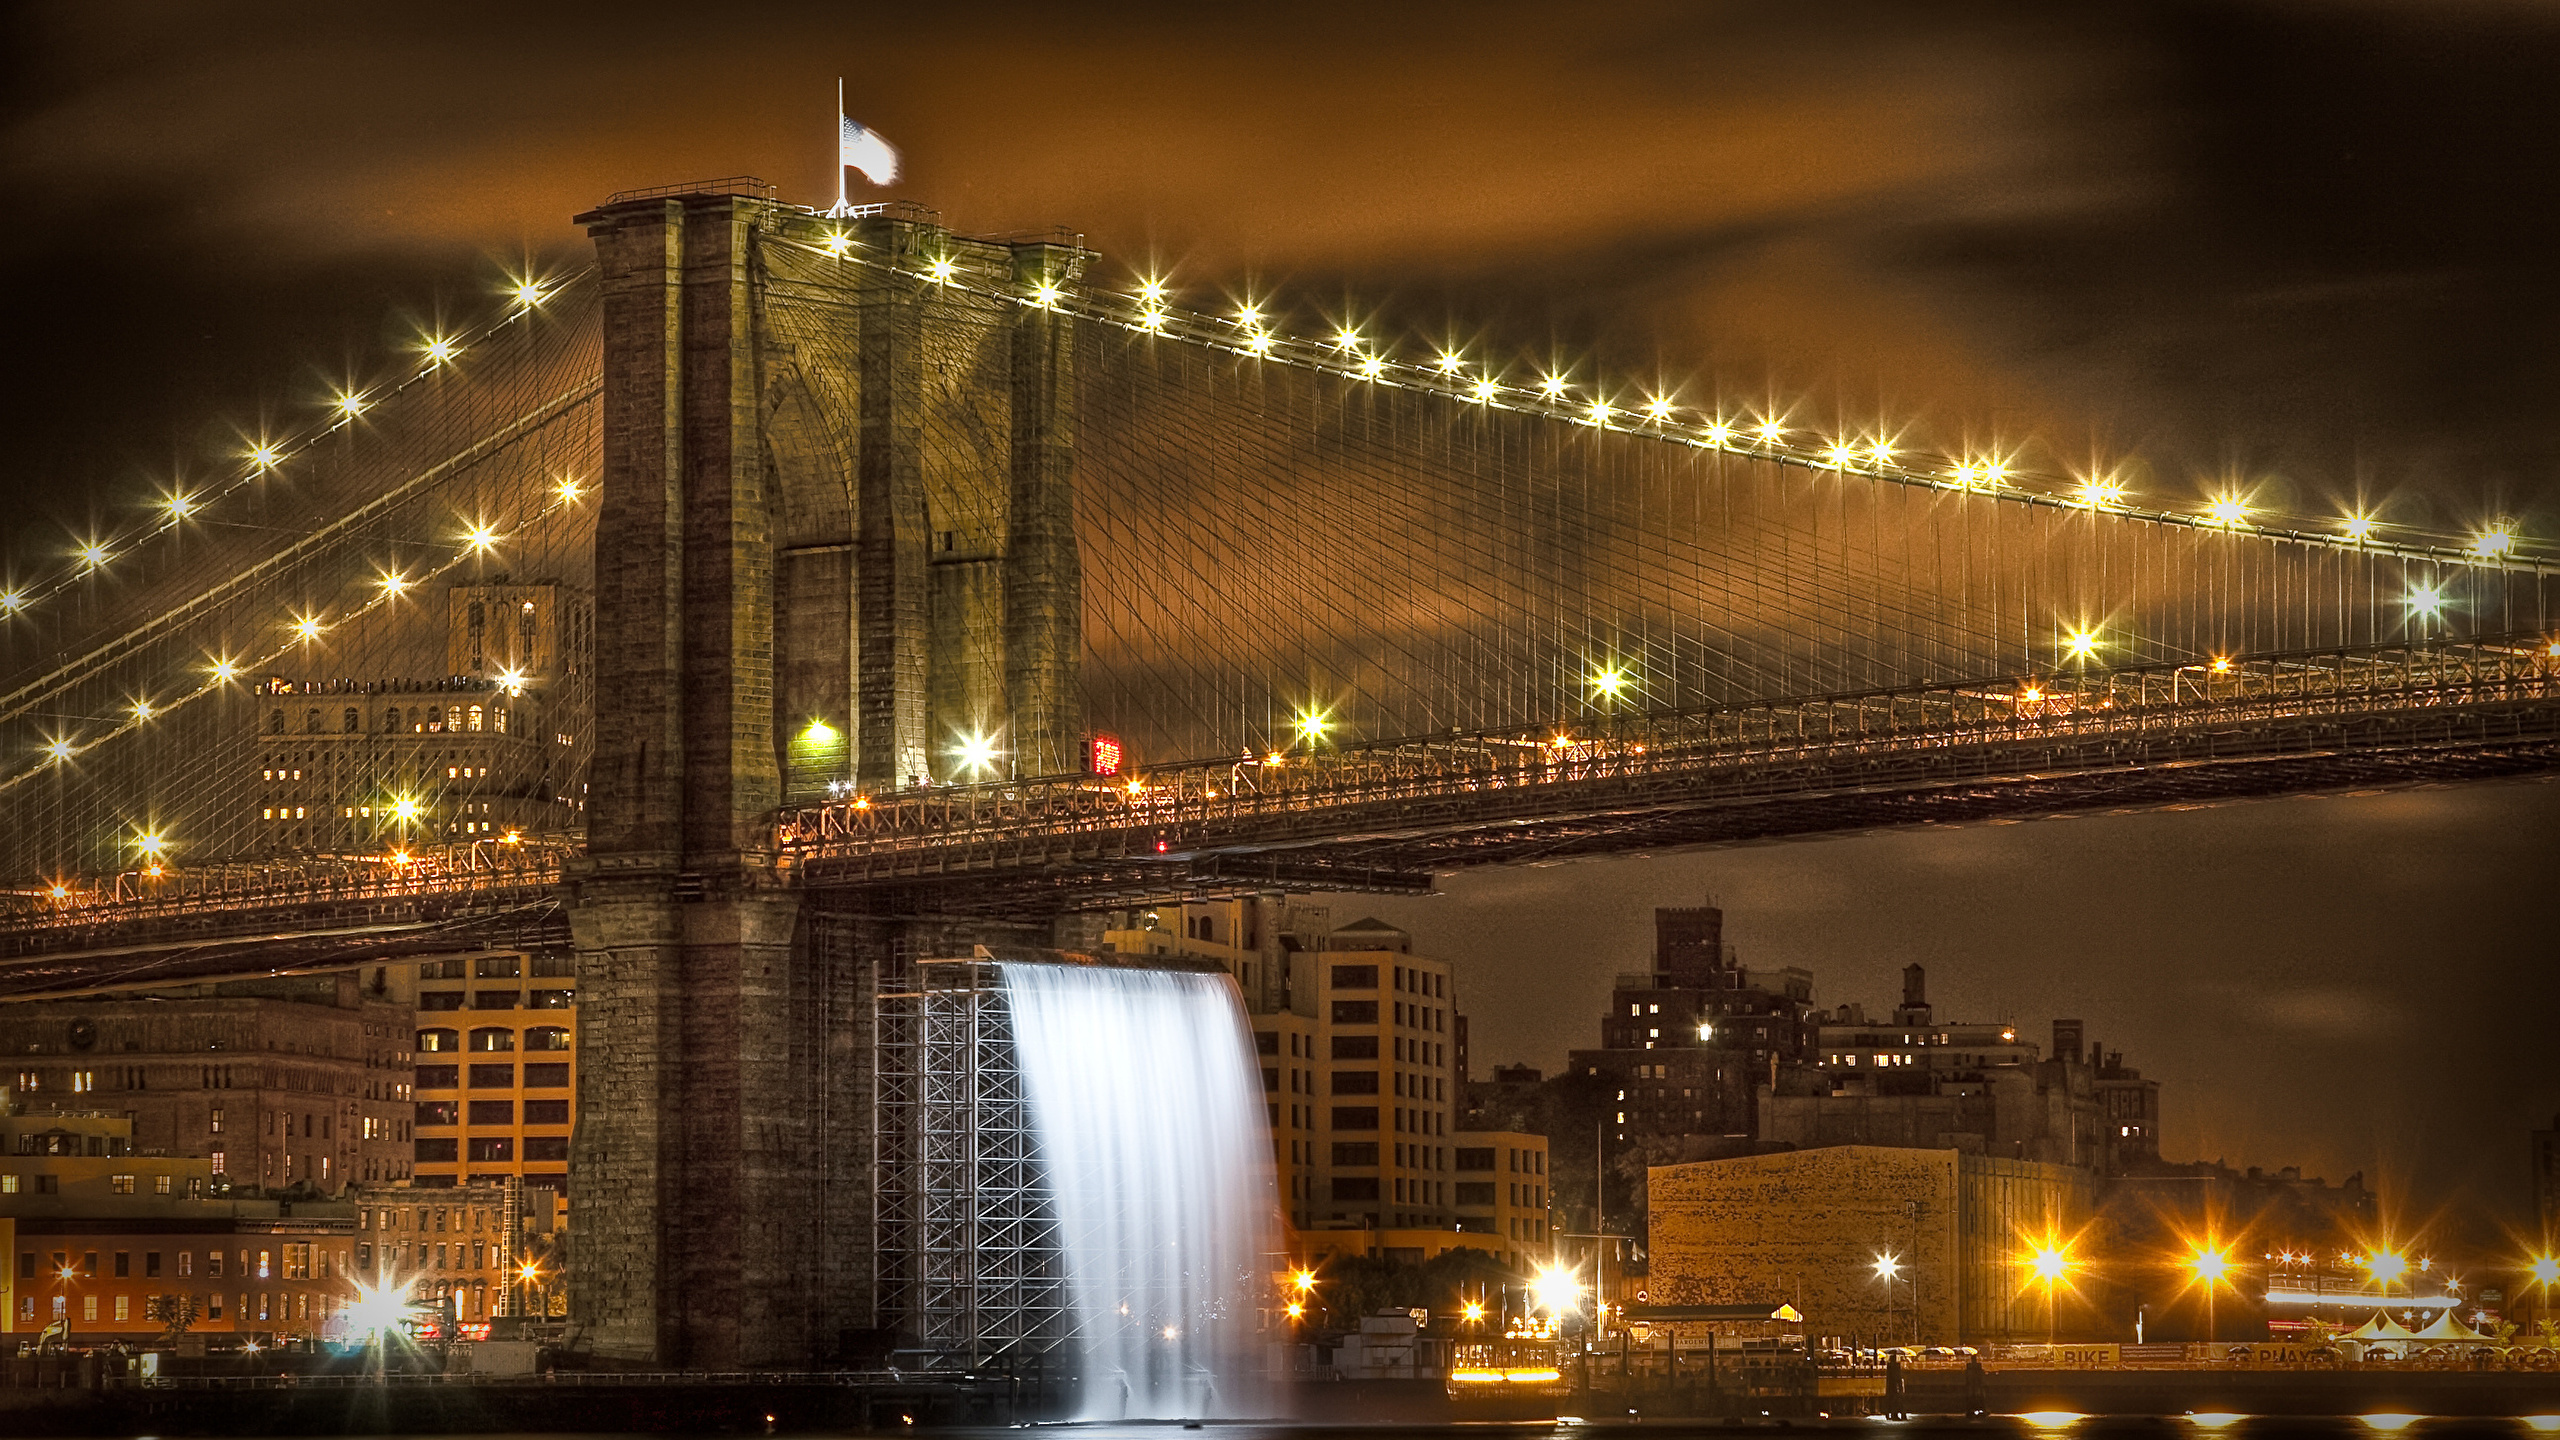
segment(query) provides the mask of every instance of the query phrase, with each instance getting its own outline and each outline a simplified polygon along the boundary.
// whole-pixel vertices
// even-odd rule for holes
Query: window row
[[[469,1031],[467,1049],[474,1052],[508,1052],[516,1049],[518,1032],[510,1027],[483,1027]],[[415,1049],[421,1053],[458,1053],[466,1049],[464,1033],[455,1029],[429,1028],[417,1031]],[[572,1033],[567,1027],[539,1026],[523,1031],[523,1049],[530,1051],[566,1051],[572,1048]]]
[[[468,1089],[515,1089],[517,1067],[507,1064],[474,1064],[467,1067],[451,1065],[422,1065],[417,1068],[416,1087],[421,1090],[446,1090],[463,1088],[463,1070],[467,1068]],[[523,1065],[523,1087],[529,1089],[565,1089],[571,1086],[571,1067],[565,1063]]]
[[[508,707],[458,704],[452,706],[386,707],[382,714],[382,733],[508,733],[509,716]],[[338,733],[364,733],[364,715],[360,708],[349,706],[338,714]],[[319,707],[305,709],[301,734],[327,733],[325,711]],[[267,733],[274,736],[288,733],[288,710],[274,707],[268,716]]]
[[[466,999],[473,1010],[512,1010],[520,1005],[528,1009],[570,1009],[576,1005],[576,991],[566,989],[535,989],[530,991],[500,990],[455,991],[422,991],[419,996],[419,1008],[424,1011],[454,1011],[464,1009]]]
[[[416,1102],[415,1123],[421,1126],[451,1126],[466,1121],[473,1126],[514,1125],[517,1105],[511,1100],[474,1100],[466,1102],[451,1100],[427,1100]],[[570,1102],[565,1099],[534,1099],[523,1102],[523,1123],[527,1125],[566,1125],[570,1123]]]
[[[416,1164],[448,1164],[462,1161],[507,1163],[516,1160],[518,1139],[509,1135],[469,1138],[466,1154],[463,1142],[456,1137],[420,1138],[414,1142]],[[522,1159],[528,1162],[566,1162],[569,1154],[569,1136],[525,1136],[522,1141]]]

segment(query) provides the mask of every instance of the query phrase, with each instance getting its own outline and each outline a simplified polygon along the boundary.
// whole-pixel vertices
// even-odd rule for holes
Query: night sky
[[[1116,263],[1165,266],[1195,303],[1244,288],[1383,314],[1389,330],[1589,363],[1701,399],[1769,395],[1948,448],[1994,435],[2061,462],[2122,465],[2142,495],[2181,505],[2231,484],[2284,509],[2376,504],[2387,519],[2462,529],[2505,515],[2544,541],[2560,535],[2554,176],[2560,176],[2560,17],[2537,3],[1973,5],[1886,3],[1113,8],[1111,21],[1046,7],[506,5],[13,6],[0,56],[0,168],[12,196],[0,499],[14,573],[50,566],[71,526],[116,525],[154,485],[209,469],[259,417],[299,418],[335,383],[377,372],[424,318],[483,314],[505,269],[581,258],[570,215],[617,189],[754,172],[803,202],[832,199],[830,102],[842,73],[852,112],[905,150],[910,198],[975,233],[1067,225]],[[2522,1223],[2526,1130],[2560,1112],[2552,879],[2560,786],[2527,784],[1897,835],[1463,876],[1430,902],[1333,901],[1340,919],[1375,909],[1461,965],[1478,1060],[1552,1064],[1595,1033],[1609,973],[1643,965],[1650,907],[1719,897],[1749,961],[1813,967],[1821,1001],[1889,1002],[1902,963],[1928,963],[1942,1014],[2044,1023],[2070,1013],[2168,1087],[2168,1153],[2378,1178],[2407,1223]]]

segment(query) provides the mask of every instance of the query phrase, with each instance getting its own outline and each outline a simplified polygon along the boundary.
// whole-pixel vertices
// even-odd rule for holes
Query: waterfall
[[[1097,965],[1004,962],[1001,971],[1026,1098],[1060,1227],[1063,1266],[1081,1365],[1080,1419],[1163,1419],[1258,1414],[1257,1308],[1263,1304],[1277,1250],[1278,1205],[1263,1093],[1249,1027],[1234,988],[1226,975]]]

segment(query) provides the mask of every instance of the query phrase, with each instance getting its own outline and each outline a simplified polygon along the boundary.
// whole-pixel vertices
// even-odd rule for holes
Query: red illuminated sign
[[[1087,773],[1098,776],[1113,776],[1120,773],[1123,760],[1122,744],[1114,737],[1103,735],[1094,735],[1089,738],[1086,745]]]

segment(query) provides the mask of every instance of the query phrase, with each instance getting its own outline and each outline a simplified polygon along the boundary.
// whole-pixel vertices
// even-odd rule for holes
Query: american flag
[[[897,151],[874,132],[840,113],[840,165],[857,169],[875,186],[884,186],[894,182],[899,174],[899,157]]]

